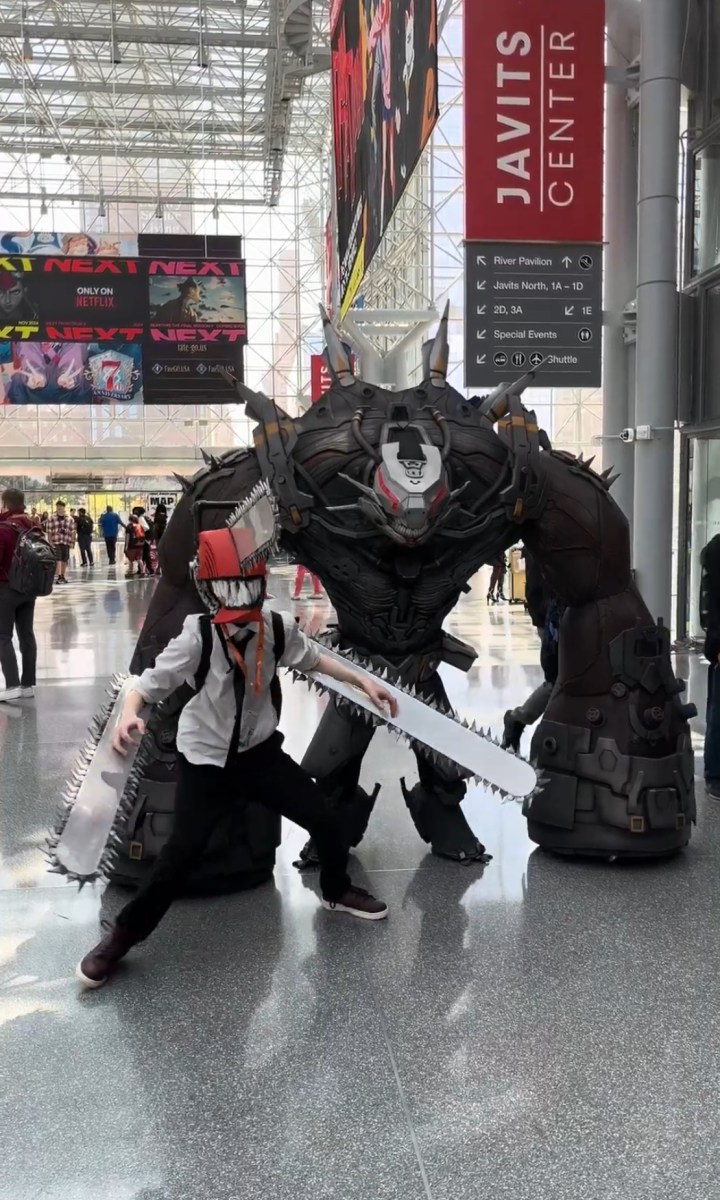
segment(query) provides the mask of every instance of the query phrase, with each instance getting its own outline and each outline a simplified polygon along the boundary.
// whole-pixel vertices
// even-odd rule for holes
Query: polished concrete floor
[[[643,867],[554,861],[529,844],[519,809],[476,791],[465,806],[472,824],[495,857],[489,866],[458,866],[431,858],[407,816],[396,779],[414,769],[409,753],[381,733],[368,756],[364,781],[385,785],[356,865],[356,877],[390,902],[391,920],[376,926],[332,917],[318,907],[315,878],[300,877],[291,866],[304,835],[288,825],[273,885],[236,897],[180,903],[107,989],[81,996],[71,974],[76,960],[96,938],[101,889],[78,891],[44,872],[41,843],[64,780],[109,676],[126,666],[153,585],[98,567],[39,605],[40,683],[36,700],[0,706],[0,1200],[555,1200],[707,1200],[720,1194],[720,979],[719,975],[720,811],[700,796],[700,822],[689,851],[672,861]],[[497,727],[507,705],[523,696],[538,679],[536,639],[521,608],[486,608],[481,577],[448,624],[480,648],[479,662],[468,677],[448,670],[447,684],[459,709]],[[299,756],[317,720],[321,702],[287,683],[284,722],[290,749]],[[698,658],[679,663],[697,700],[702,694],[704,668]],[[321,626],[329,611],[323,603],[305,602],[301,610],[310,626]],[[281,607],[288,607],[288,572],[279,571],[272,582]]]

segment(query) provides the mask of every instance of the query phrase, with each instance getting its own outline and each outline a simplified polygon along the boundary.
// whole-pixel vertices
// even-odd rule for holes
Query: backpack
[[[215,634],[209,614],[202,614],[200,618],[202,645],[200,662],[192,684],[185,684],[154,712],[148,722],[148,732],[153,734],[147,762],[119,847],[118,862],[111,875],[113,882],[134,886],[144,881],[171,833],[174,821],[177,756],[175,738],[180,712],[203,687],[209,672]],[[261,805],[251,804],[247,813],[229,814],[228,821],[217,831],[204,855],[200,856],[190,878],[186,891],[191,894],[222,890],[230,878],[237,889],[254,886],[271,876],[275,860],[275,849],[279,842],[279,818]],[[279,613],[271,612],[275,661],[279,662],[285,650],[285,626]],[[272,701],[279,718],[281,707],[280,682],[276,671],[270,688]]]
[[[145,533],[141,525],[138,523],[129,525],[129,545],[131,549],[137,549],[143,546],[145,541]]]
[[[9,520],[8,523],[19,533],[8,572],[8,583],[12,589],[31,599],[49,595],[52,591],[56,565],[55,553],[42,529],[36,526],[26,528]]]

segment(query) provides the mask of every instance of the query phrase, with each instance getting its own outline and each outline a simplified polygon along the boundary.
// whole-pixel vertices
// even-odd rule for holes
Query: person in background
[[[94,567],[94,560],[92,546],[92,540],[94,525],[92,518],[88,515],[85,508],[81,506],[76,517],[76,525],[77,537],[81,558],[81,566]]]
[[[112,505],[107,505],[106,510],[100,517],[98,523],[105,542],[110,566],[116,565],[116,552],[119,528],[127,529],[125,524],[114,510]]]
[[[143,560],[146,540],[145,533],[139,517],[133,511],[126,526],[125,553],[128,564],[127,578],[131,578],[133,574],[133,566],[137,563],[137,576],[144,576],[146,572]]]
[[[704,548],[701,554],[700,616],[701,626],[705,633],[704,654],[709,663],[707,689],[706,726],[704,749],[704,771],[707,795],[711,800],[720,801],[720,577],[720,535],[716,535]]]
[[[151,524],[147,517],[145,508],[141,506],[136,506],[132,511],[132,515],[136,516],[142,529],[144,536],[142,544],[142,562],[144,574],[153,574],[151,558],[150,544],[153,535]]]
[[[318,577],[311,572],[303,565],[299,564],[296,571],[292,600],[297,601],[301,599],[301,592],[305,577],[309,575],[312,582],[313,590],[313,596],[317,598],[322,596],[322,584]]]
[[[24,494],[17,489],[9,488],[4,491],[0,499],[0,667],[4,676],[5,686],[0,692],[0,703],[33,696],[36,682],[37,647],[33,629],[35,601],[10,588],[8,575],[17,543],[22,531],[32,528],[34,522],[24,513]],[[20,675],[13,643],[13,630],[17,634],[22,660],[22,676]]]
[[[487,599],[487,603],[495,603],[506,600],[503,589],[507,568],[507,563],[504,554],[491,563],[492,569],[491,579]]]
[[[167,509],[165,504],[159,503],[156,508],[152,518],[152,529],[154,541],[159,544],[167,526],[168,518]]]
[[[46,532],[49,515],[47,511],[43,511],[40,517],[40,523],[42,530]]]
[[[523,704],[506,712],[504,718],[503,748],[519,751],[521,738],[526,728],[536,723],[545,712],[558,676],[559,625],[564,611],[564,603],[548,589],[536,561],[525,548],[524,555],[526,570],[526,605],[533,624],[541,640],[540,661],[544,676],[543,682],[534,690]]]
[[[30,513],[29,518],[33,524],[37,525],[41,525],[41,519],[39,515],[35,506],[32,506]]]
[[[75,522],[71,516],[67,514],[65,502],[60,500],[56,504],[56,512],[48,519],[46,532],[49,541],[55,552],[57,567],[55,582],[59,584],[67,584],[66,573],[71,551],[76,541],[76,531]]]

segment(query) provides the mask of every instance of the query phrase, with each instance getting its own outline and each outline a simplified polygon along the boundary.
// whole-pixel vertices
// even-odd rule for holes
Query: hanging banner
[[[464,5],[465,71],[465,173],[466,237],[467,241],[601,243],[603,235],[603,137],[605,0],[504,0],[503,4],[475,0]]]
[[[208,401],[219,403],[238,398],[223,373],[228,370],[241,381],[243,368],[242,348],[247,339],[245,263],[237,260],[149,259],[147,263],[148,281],[149,327],[145,340],[146,384],[146,401],[159,403],[180,402],[197,402],[201,390]]]
[[[0,234],[6,253],[0,253],[0,404],[84,403],[235,403],[238,395],[224,372],[243,380],[243,347],[247,339],[245,261],[230,256],[240,252],[240,238],[180,237],[141,239],[140,256],[120,257],[110,251],[121,239],[104,242],[105,254],[87,255],[82,252],[100,248],[84,234]],[[27,246],[38,253],[24,253]]]
[[[311,378],[311,384],[310,397],[312,403],[316,403],[330,388],[332,384],[332,377],[323,354],[314,354],[310,356]]]
[[[310,397],[312,403],[316,403],[332,386],[332,375],[327,365],[325,354],[311,354],[310,361],[311,380],[310,385]],[[351,369],[355,371],[355,357],[347,343],[342,344],[349,358]]]
[[[349,308],[438,117],[437,85],[437,21],[436,0],[379,0],[372,5],[353,0],[335,0],[331,9],[332,86],[340,315]]]

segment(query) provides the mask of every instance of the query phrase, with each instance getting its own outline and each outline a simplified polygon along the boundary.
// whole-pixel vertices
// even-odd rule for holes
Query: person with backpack
[[[145,705],[162,702],[188,681],[195,679],[195,692],[180,714],[176,740],[179,757],[179,782],[176,796],[174,830],[157,859],[152,875],[76,968],[77,979],[87,988],[101,987],[133,946],[149,937],[182,889],[195,862],[230,806],[255,800],[310,831],[319,853],[322,905],[327,910],[376,921],[387,916],[387,906],[351,882],[347,873],[348,847],[342,835],[337,812],[317,784],[282,748],[283,738],[278,729],[281,699],[277,668],[281,666],[306,672],[318,671],[361,688],[376,705],[396,715],[397,704],[384,685],[327,656],[302,633],[293,617],[263,610],[266,591],[266,558],[255,563],[239,549],[237,528],[224,528],[199,533],[197,555],[192,567],[198,591],[209,613],[187,616],[181,632],[135,682],[113,732],[113,746],[120,755],[146,730],[139,714]]]
[[[115,511],[111,505],[107,505],[106,510],[99,518],[98,524],[102,535],[105,541],[110,566],[116,566],[116,552],[119,528],[126,529],[126,525]]]
[[[71,551],[76,541],[76,531],[75,522],[72,516],[66,514],[66,506],[64,501],[58,500],[56,504],[56,511],[49,519],[47,525],[47,537],[54,550],[56,559],[56,574],[55,583],[67,585],[66,573]]]
[[[84,507],[80,507],[75,519],[78,545],[81,557],[81,566],[94,567],[94,560],[92,545],[92,539],[94,527],[94,523]]]
[[[2,493],[0,500],[0,665],[6,686],[0,692],[0,703],[33,696],[36,683],[37,646],[34,631],[35,600],[40,595],[47,595],[52,589],[55,566],[54,554],[41,529],[25,514],[24,495],[19,489],[9,488]],[[17,633],[22,663],[22,674],[20,674],[13,644],[13,632]]]

